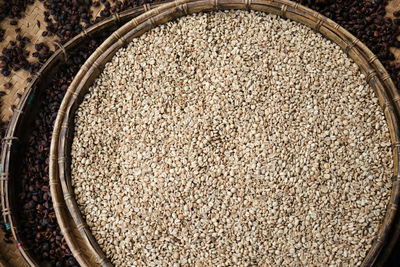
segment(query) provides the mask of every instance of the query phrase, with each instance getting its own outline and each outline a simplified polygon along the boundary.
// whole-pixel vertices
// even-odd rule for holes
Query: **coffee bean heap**
[[[21,19],[23,13],[27,7],[29,5],[33,4],[35,0],[9,0],[3,2],[0,11],[0,20],[2,20],[7,17],[11,19]]]
[[[106,32],[102,37],[83,45],[78,54],[72,55],[61,72],[56,75],[44,93],[38,117],[33,123],[33,131],[22,164],[21,176],[23,185],[20,193],[21,217],[27,219],[21,222],[21,229],[25,238],[24,246],[34,246],[34,254],[41,260],[48,260],[57,266],[67,265],[72,266],[76,264],[61,234],[54,216],[54,211],[49,191],[48,171],[50,139],[53,125],[58,109],[65,92],[77,71],[83,63],[101,42],[108,36]],[[336,1],[312,0],[296,0],[299,2],[318,11],[337,22],[361,39],[377,55],[391,75],[398,88],[400,88],[399,66],[390,62],[394,57],[387,48],[391,46],[399,47],[394,38],[399,34],[398,20],[393,22],[389,19],[383,19],[386,1],[375,1],[375,4],[365,3],[361,1],[340,0]],[[45,5],[48,10],[45,17],[47,34],[55,34],[64,43],[81,31],[85,27],[117,12],[149,2],[142,0],[130,0],[109,2],[105,0],[93,1],[46,0]],[[38,46],[33,56],[37,56],[39,63],[44,63],[52,53],[44,47]],[[93,19],[89,9],[89,5],[98,6],[103,5],[99,18]],[[17,6],[22,7],[34,1],[5,1],[9,3],[20,2],[26,3]],[[9,71],[15,64],[7,64]],[[33,67],[32,72],[37,71],[40,67]],[[21,14],[25,10],[21,8],[19,12],[14,14]],[[0,28],[0,40],[2,30]],[[13,62],[10,58],[7,62]],[[19,15],[14,15],[17,19]],[[20,46],[20,41],[16,46]],[[0,92],[0,96],[5,94]]]
[[[44,5],[49,11],[44,12],[47,32],[43,32],[44,35],[55,35],[60,38],[61,42],[63,43],[67,41],[74,36],[80,33],[84,27],[81,24],[81,22],[88,26],[92,25],[92,13],[90,10],[91,4],[91,0],[80,1],[74,0],[70,1],[48,0],[44,1]]]
[[[112,3],[105,0],[98,1],[86,0],[82,1],[74,0],[70,1],[46,0],[43,5],[49,10],[44,12],[47,31],[42,34],[47,35],[55,35],[59,37],[62,43],[66,42],[71,38],[82,31],[83,28],[86,28],[101,20],[121,11],[141,5],[150,1],[138,0],[139,1],[131,0],[119,1],[113,0]],[[98,7],[102,4],[102,9],[98,17],[94,19],[92,12],[90,9],[91,6]]]
[[[160,26],[135,39],[125,48],[119,49],[89,89],[74,116],[74,136],[71,148],[71,180],[78,205],[98,244],[115,266],[147,265],[152,266],[196,266],[199,262],[206,266],[293,266],[293,262],[305,266],[358,266],[364,258],[383,218],[391,187],[392,159],[388,128],[376,97],[356,65],[339,47],[305,25],[262,12],[231,11],[194,14]],[[362,187],[371,187],[371,191],[356,190]],[[358,188],[349,191],[344,188]]]
[[[41,45],[46,48],[41,53],[37,55],[38,60],[33,62],[27,61],[30,54],[25,48],[25,47],[30,41],[28,37],[23,37],[19,34],[18,34],[15,40],[11,40],[6,48],[1,51],[0,62],[0,71],[2,75],[6,77],[10,75],[12,70],[17,71],[21,69],[28,71],[32,74],[38,71],[43,63],[50,57],[53,52],[49,50],[47,46]],[[10,24],[14,26],[18,24],[17,18],[20,20],[27,6],[33,4],[34,0],[13,0],[11,1],[5,1],[0,10],[0,22],[7,18],[11,18]],[[0,42],[6,30],[0,29]],[[15,32],[20,33],[20,28],[15,28]],[[9,89],[13,85],[7,87],[5,83],[4,88]],[[6,95],[3,91],[0,95]]]
[[[3,2],[0,8],[0,22],[7,17],[13,20],[9,21],[11,25],[17,25],[17,20],[15,19],[20,19],[27,6],[34,3],[34,0],[9,0]],[[2,41],[4,36],[5,30],[0,28],[0,42]]]
[[[17,40],[13,41],[10,41],[9,48],[4,48],[2,51],[2,55],[0,58],[0,66],[1,72],[3,76],[10,76],[10,69],[18,70],[22,68],[28,70],[30,66],[26,59],[30,54],[24,50],[25,45],[30,41],[18,35]],[[5,1],[1,6],[0,11],[0,22],[7,18],[13,19],[9,23],[14,26],[18,24],[16,19],[20,19],[22,17],[23,13],[28,5],[33,4],[33,0],[24,1],[22,0],[13,0],[9,1]],[[0,42],[2,41],[6,30],[0,28]]]
[[[30,65],[26,58],[30,55],[28,52],[24,50],[25,45],[31,41],[26,38],[22,38],[21,36],[14,41],[10,41],[10,47],[2,49],[2,55],[0,58],[0,64],[1,74],[4,76],[10,76],[10,70],[12,69],[16,71],[22,68],[26,70],[33,69]],[[33,4],[35,0],[12,0],[10,1],[4,1],[0,9],[0,22],[7,18],[12,19],[9,24],[14,26],[18,24],[16,20],[21,18],[27,6]],[[2,41],[6,30],[0,28],[0,42]]]
[[[61,233],[56,219],[49,188],[49,150],[53,124],[57,115],[57,111],[65,93],[70,83],[82,64],[107,36],[103,36],[98,39],[92,40],[88,43],[82,45],[79,51],[69,57],[62,71],[57,73],[49,85],[43,93],[40,110],[37,118],[33,123],[33,130],[27,146],[27,150],[24,154],[22,161],[22,168],[20,176],[22,183],[22,191],[19,195],[19,203],[22,208],[21,213],[21,236],[25,237],[24,245],[32,248],[39,261],[48,261],[57,266],[73,266],[77,265],[71,254]]]
[[[9,41],[9,48],[3,48],[2,53],[0,57],[0,63],[1,73],[5,76],[10,76],[11,70],[16,71],[23,69],[30,72],[32,74],[37,72],[45,61],[50,57],[53,53],[46,44],[40,43],[35,45],[36,52],[31,55],[39,60],[35,62],[29,62],[27,59],[30,53],[25,49],[26,44],[30,42],[29,38],[25,37],[22,38],[19,34],[18,36],[17,34],[16,41]],[[9,89],[12,87],[12,83],[8,82],[4,84],[4,89]],[[5,94],[4,92],[1,93]]]

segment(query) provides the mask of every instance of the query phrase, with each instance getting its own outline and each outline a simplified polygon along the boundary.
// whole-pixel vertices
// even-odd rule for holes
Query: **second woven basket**
[[[180,0],[162,5],[132,20],[115,32],[101,45],[82,67],[70,86],[59,110],[53,134],[50,158],[50,177],[51,191],[58,220],[64,220],[62,208],[66,207],[70,214],[72,219],[70,223],[79,230],[80,239],[70,242],[74,238],[64,223],[60,225],[75,256],[81,258],[95,259],[99,266],[110,266],[111,264],[98,245],[78,208],[74,195],[71,182],[70,167],[71,161],[70,150],[73,137],[75,112],[92,83],[99,75],[107,62],[113,57],[117,50],[126,45],[134,38],[139,36],[160,24],[162,24],[179,17],[199,12],[234,9],[253,10],[272,13],[298,22],[312,28],[341,47],[357,64],[371,86],[379,98],[380,104],[385,113],[393,144],[394,166],[393,175],[394,179],[391,197],[384,220],[380,228],[376,239],[364,260],[362,266],[370,266],[377,262],[385,246],[385,253],[389,250],[386,245],[390,242],[389,231],[392,227],[399,198],[399,156],[400,133],[398,128],[399,102],[400,96],[397,91],[387,72],[374,54],[356,38],[337,24],[314,11],[287,0],[213,0]],[[86,261],[79,261],[82,265],[89,266]]]

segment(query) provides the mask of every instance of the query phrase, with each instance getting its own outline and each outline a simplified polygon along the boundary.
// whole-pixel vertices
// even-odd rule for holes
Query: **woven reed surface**
[[[43,13],[45,9],[42,2],[36,1],[35,4],[28,6],[24,14],[24,17],[18,21],[18,26],[10,26],[10,19],[8,18],[4,19],[0,24],[1,28],[6,30],[4,41],[0,42],[0,52],[3,48],[7,47],[10,40],[15,40],[17,35],[15,31],[16,28],[22,28],[20,33],[23,37],[27,36],[33,42],[26,46],[26,50],[34,53],[34,43],[43,42],[49,43],[53,42],[53,38],[49,37],[42,37],[42,33],[45,28],[44,18]],[[0,75],[0,89],[4,91],[3,84],[9,82],[13,83],[13,87],[8,90],[7,95],[3,96],[0,117],[3,121],[7,120],[12,113],[11,107],[14,103],[16,105],[19,101],[17,94],[18,93],[22,94],[28,83],[27,78],[31,76],[28,71],[22,69],[17,72],[12,71],[11,75],[7,77]],[[29,266],[27,264],[16,247],[15,242],[7,243],[4,240],[5,234],[0,230],[0,266]],[[42,29],[37,28],[37,20],[41,21]]]
[[[9,41],[16,39],[17,34],[15,31],[16,27],[22,29],[19,34],[23,37],[27,37],[32,41],[26,45],[25,49],[30,52],[30,56],[28,57],[28,61],[34,61],[38,60],[32,57],[32,53],[35,52],[34,44],[42,42],[46,43],[53,52],[57,48],[55,43],[58,39],[54,36],[49,36],[43,37],[42,35],[43,31],[46,31],[46,24],[44,21],[44,17],[43,12],[46,10],[41,1],[35,1],[34,5],[29,5],[26,9],[23,17],[19,20],[17,26],[12,26],[8,23],[13,19],[7,18],[0,23],[0,27],[6,30],[4,40],[0,44],[0,51],[4,48],[9,46]],[[11,70],[11,74],[7,77],[0,74],[0,90],[4,90],[3,85],[8,82],[11,82],[13,86],[10,90],[7,90],[7,95],[2,97],[3,101],[1,109],[0,117],[3,121],[8,119],[12,114],[11,105],[17,105],[18,101],[17,93],[22,94],[28,84],[27,79],[32,75],[27,71],[22,69],[16,72]],[[96,8],[92,7],[94,17],[96,17],[101,10],[101,6]],[[40,29],[37,24],[38,20],[40,23]]]
[[[36,1],[35,4],[28,6],[25,12],[25,16],[19,20],[17,26],[12,26],[8,23],[12,20],[7,18],[2,21],[0,25],[2,28],[6,30],[4,39],[0,44],[0,51],[5,47],[9,47],[9,41],[16,39],[17,34],[15,31],[16,28],[21,28],[20,36],[31,38],[31,43],[26,45],[26,50],[30,52],[34,52],[34,44],[42,42],[51,43],[54,39],[50,37],[42,37],[42,33],[45,29],[45,26],[43,13],[45,9],[42,2]],[[11,105],[17,103],[18,101],[17,93],[22,94],[27,84],[27,78],[31,76],[28,71],[22,69],[16,72],[12,71],[10,75],[7,77],[0,75],[0,85],[3,91],[2,85],[8,82],[12,82],[13,86],[9,91],[7,95],[3,96],[3,104],[1,112],[1,118],[6,121],[10,115],[12,115]],[[37,20],[41,21],[42,25],[41,30],[37,25]],[[27,60],[33,60],[32,55]],[[52,45],[50,47],[54,49]]]
[[[35,4],[28,7],[25,12],[25,16],[20,20],[18,25],[21,29],[22,36],[26,36],[31,39],[32,43],[33,44],[27,45],[27,50],[33,52],[34,43],[43,41],[48,44],[51,48],[54,48],[53,41],[56,39],[49,37],[42,37],[41,34],[44,29],[46,24],[43,21],[44,16],[43,15],[44,8],[41,2],[36,1]],[[11,109],[11,105],[18,103],[17,93],[23,93],[24,90],[28,83],[26,79],[30,76],[28,72],[21,70],[16,73],[14,72],[8,77],[0,76],[0,86],[10,80],[14,87],[7,91],[8,95],[3,97],[3,105],[1,111],[1,119],[7,119],[12,114]],[[3,243],[3,233],[0,233],[0,266],[4,265],[7,266],[27,266],[20,255],[14,243],[10,244]],[[4,25],[3,28],[7,29],[5,40],[0,43],[0,49],[7,46],[9,40],[15,39],[16,34],[14,30],[17,27],[9,27],[9,19],[5,19],[0,25]],[[388,15],[391,16],[392,12],[400,6],[400,0],[392,0],[387,7]],[[400,51],[399,49],[395,52],[396,60],[400,62]],[[36,22],[38,19],[41,23],[41,29],[38,28]],[[100,10],[94,10],[93,14],[97,14]]]
[[[21,256],[18,250],[17,250],[14,242],[10,243],[6,243],[4,240],[4,234],[1,230],[0,233],[0,266],[8,267],[11,266],[22,266],[20,267],[28,266],[24,260]]]
[[[392,143],[397,145],[393,147],[395,166],[393,171],[394,175],[392,195],[388,207],[385,219],[380,228],[377,237],[364,261],[362,266],[370,266],[376,262],[381,251],[390,241],[389,233],[393,224],[399,199],[400,187],[399,164],[400,132],[398,128],[398,123],[400,107],[400,96],[389,76],[377,58],[367,47],[337,24],[315,12],[292,2],[284,0],[267,1],[261,0],[246,1],[236,0],[216,0],[212,1],[204,0],[181,0],[153,9],[122,27],[105,41],[85,63],[71,84],[61,105],[54,129],[50,157],[50,176],[52,195],[57,201],[62,200],[57,204],[66,206],[82,236],[84,243],[76,242],[77,247],[73,247],[72,252],[79,252],[80,256],[85,255],[89,258],[97,258],[99,266],[109,266],[109,263],[95,241],[78,208],[73,195],[69,172],[70,158],[69,149],[73,134],[72,122],[75,110],[93,81],[99,74],[104,66],[121,46],[155,26],[184,15],[204,11],[231,9],[253,9],[278,14],[302,23],[318,31],[342,47],[359,66],[361,70],[366,76],[367,80],[377,93],[382,108],[385,112],[391,135]],[[59,197],[60,192],[65,195]]]

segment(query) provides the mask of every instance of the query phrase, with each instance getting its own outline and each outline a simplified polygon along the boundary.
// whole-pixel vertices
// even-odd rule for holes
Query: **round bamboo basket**
[[[50,175],[51,191],[58,219],[73,252],[76,257],[84,257],[96,259],[97,266],[107,266],[111,265],[95,241],[78,208],[71,183],[70,167],[71,159],[70,152],[74,129],[74,114],[93,81],[98,77],[105,65],[109,61],[119,48],[125,46],[134,38],[139,36],[158,25],[183,16],[199,12],[203,12],[232,9],[253,10],[272,13],[299,22],[313,29],[340,46],[358,65],[366,77],[367,81],[374,89],[379,99],[380,106],[384,111],[390,132],[393,149],[394,164],[391,197],[388,201],[386,214],[371,248],[363,261],[362,266],[381,265],[391,248],[391,235],[399,198],[400,185],[399,172],[399,162],[400,132],[398,126],[400,107],[400,96],[388,74],[375,55],[362,43],[339,25],[316,12],[296,3],[286,0],[178,0],[160,6],[145,13],[129,22],[112,34],[91,56],[82,67],[69,87],[59,110],[53,133],[50,155]],[[73,224],[78,230],[79,239],[73,235],[68,227]],[[73,221],[70,225],[65,224],[66,218],[66,213],[70,214]]]
[[[45,64],[28,85],[18,105],[13,114],[5,136],[2,141],[2,149],[0,171],[0,196],[2,215],[7,229],[12,233],[15,243],[10,247],[17,248],[9,252],[10,246],[0,246],[1,254],[7,253],[12,258],[17,249],[25,262],[10,260],[4,266],[42,266],[47,263],[38,263],[30,250],[24,246],[22,242],[23,238],[20,233],[19,219],[18,214],[14,211],[18,209],[17,202],[17,191],[19,179],[20,158],[27,144],[31,132],[32,122],[37,116],[40,104],[40,100],[54,73],[59,71],[63,71],[63,67],[69,55],[79,50],[79,45],[83,42],[91,39],[106,31],[111,33],[127,22],[151,9],[152,5],[146,5],[141,7],[125,11],[115,15],[96,24],[85,30],[61,47],[49,58]],[[57,213],[58,222],[66,239],[71,248],[78,247],[74,244],[82,244],[81,235],[76,225],[70,223],[73,219],[65,205],[56,198],[62,193],[56,191],[53,200],[54,207]],[[87,258],[86,254],[82,253],[78,250],[73,250],[73,254],[82,266],[86,266],[94,264],[97,260],[91,257]],[[160,4],[154,4],[155,7]]]

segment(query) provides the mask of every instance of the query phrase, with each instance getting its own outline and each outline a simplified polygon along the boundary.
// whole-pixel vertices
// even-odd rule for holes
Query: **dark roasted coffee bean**
[[[4,76],[6,77],[10,75],[10,71],[6,70],[2,70],[3,77]]]
[[[44,242],[44,244],[43,242],[41,246],[43,251],[47,252],[49,249],[49,244],[46,242]]]

